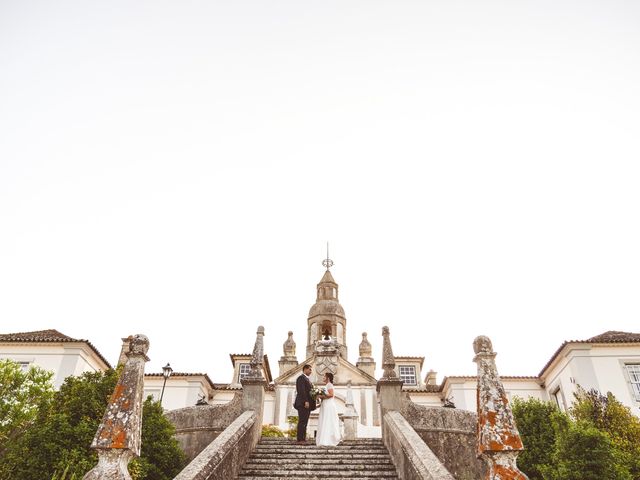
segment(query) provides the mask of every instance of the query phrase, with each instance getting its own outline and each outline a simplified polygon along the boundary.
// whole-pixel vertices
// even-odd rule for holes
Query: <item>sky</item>
[[[423,375],[431,368],[443,376],[474,374],[472,340],[481,333],[492,338],[501,375],[536,375],[564,340],[588,338],[608,330],[640,332],[640,3],[632,1],[327,0],[323,1],[0,1],[0,333],[54,328],[71,337],[88,339],[115,365],[123,336],[144,332],[151,342],[147,372],[159,372],[168,361],[179,372],[206,372],[216,382],[231,382],[230,353],[251,353],[258,325],[265,326],[265,347],[275,377],[287,331],[293,330],[299,362],[304,358],[307,314],[315,298],[328,242],[347,322],[348,359],[355,364],[362,331],[367,331],[380,370],[383,326],[388,324],[395,355],[425,356]]]

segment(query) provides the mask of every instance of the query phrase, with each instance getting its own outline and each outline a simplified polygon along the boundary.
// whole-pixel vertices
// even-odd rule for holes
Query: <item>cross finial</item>
[[[329,257],[329,244],[327,241],[327,255],[326,259],[323,260],[322,264],[325,268],[326,266],[327,272],[330,268],[330,267],[334,265],[334,263]]]

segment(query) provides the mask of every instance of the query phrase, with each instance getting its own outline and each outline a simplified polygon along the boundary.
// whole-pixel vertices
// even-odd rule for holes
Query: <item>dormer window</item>
[[[240,379],[241,380],[249,375],[251,368],[250,364],[248,363],[240,363],[239,366],[238,383],[240,383]]]
[[[404,385],[417,385],[416,367],[412,365],[399,365],[399,375],[400,379],[404,382]]]

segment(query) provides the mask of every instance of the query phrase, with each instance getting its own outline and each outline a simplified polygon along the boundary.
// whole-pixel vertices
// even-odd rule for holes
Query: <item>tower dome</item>
[[[343,307],[340,305],[338,297],[338,286],[328,267],[334,263],[327,261],[323,262],[327,268],[323,276],[317,286],[317,294],[316,301],[309,310],[308,321],[307,357],[310,357],[313,353],[317,342],[328,337],[332,338],[337,342],[340,353],[343,358],[347,358],[346,335],[346,319]]]

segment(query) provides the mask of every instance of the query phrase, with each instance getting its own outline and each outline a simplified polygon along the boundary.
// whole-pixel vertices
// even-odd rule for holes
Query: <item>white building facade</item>
[[[380,413],[376,389],[376,365],[367,336],[364,332],[355,364],[348,360],[346,339],[347,319],[338,297],[338,286],[328,268],[317,287],[317,297],[308,314],[305,343],[305,359],[298,361],[292,331],[283,345],[283,354],[278,363],[278,376],[274,378],[266,354],[263,359],[262,372],[268,383],[265,399],[263,423],[275,425],[284,430],[289,427],[289,418],[298,414],[293,407],[296,380],[306,363],[313,367],[312,381],[319,384],[325,371],[333,373],[339,414],[346,412],[347,398],[351,398],[358,420],[358,435],[362,437],[380,436]],[[640,418],[640,333],[609,331],[588,339],[567,341],[562,344],[537,376],[503,376],[502,380],[509,399],[531,397],[553,402],[563,411],[570,407],[578,388],[595,389],[603,393],[610,392]],[[54,386],[57,390],[67,376],[108,370],[112,366],[89,341],[71,338],[54,329],[34,332],[0,334],[0,359],[10,359],[17,362],[25,369],[34,364],[52,372]],[[174,373],[165,381],[161,373],[145,374],[144,394],[162,400],[163,407],[169,410],[191,406],[197,403],[222,404],[229,402],[242,388],[240,379],[250,371],[251,354],[230,354],[233,370],[230,383],[213,383],[206,373]],[[403,389],[414,402],[422,405],[447,406],[472,411],[476,411],[476,378],[472,376],[446,376],[439,385],[432,369],[423,376],[424,356],[395,356],[396,372],[403,381]],[[313,412],[308,425],[312,435],[317,425],[317,412]]]

